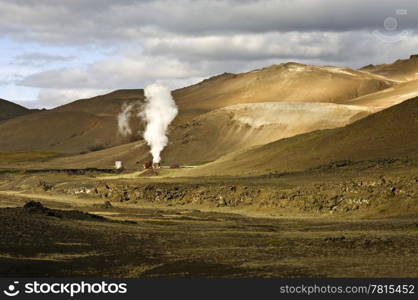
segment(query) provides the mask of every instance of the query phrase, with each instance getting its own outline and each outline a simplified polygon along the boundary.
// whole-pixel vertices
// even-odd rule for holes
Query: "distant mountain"
[[[58,107],[52,110],[54,111],[63,112],[82,112],[96,115],[101,116],[109,116],[114,117],[121,111],[121,107],[124,103],[141,102],[144,100],[144,93],[143,89],[125,89],[121,90],[117,90],[104,95],[99,95],[91,98],[78,100]]]
[[[418,79],[418,55],[411,55],[409,59],[399,59],[391,64],[371,65],[366,66],[360,69],[361,70],[369,72],[373,74],[380,75],[385,77],[391,80],[400,81],[408,81]]]
[[[245,73],[235,74],[227,73],[207,79],[197,84],[177,90],[173,93],[182,113],[178,118],[182,120],[188,120],[200,114],[231,105],[246,103],[271,102],[322,102],[343,104],[353,98],[383,90],[394,85],[394,82],[371,73],[354,70],[342,67],[308,65],[290,62],[283,64],[275,65]]]
[[[34,110],[28,109],[24,107],[9,101],[2,99],[0,99],[0,122],[4,121],[23,115],[31,113],[36,111],[38,110]]]
[[[103,149],[114,144],[115,134],[115,120],[111,117],[102,117],[87,113],[81,112],[68,112],[46,111],[17,117],[0,124],[0,151],[12,152],[17,151],[32,151],[37,150],[67,153],[78,153],[84,151],[90,151]]]
[[[384,90],[362,96],[350,100],[346,103],[348,104],[368,107],[374,111],[379,111],[383,109],[387,108],[400,103],[408,99],[418,96],[418,79],[415,80],[403,82],[397,85]]]
[[[396,83],[369,72],[353,70],[348,68],[325,66],[313,66],[295,63],[287,63],[239,74],[227,73],[210,78],[194,85],[173,91],[173,95],[179,108],[179,115],[174,121],[171,132],[175,138],[169,142],[175,143],[183,141],[180,148],[189,153],[195,147],[200,147],[207,144],[194,142],[187,146],[185,135],[193,136],[198,139],[204,134],[208,134],[212,137],[223,136],[222,129],[232,110],[209,114],[213,111],[240,104],[277,102],[297,102],[344,104],[356,97],[373,93],[393,87]],[[140,105],[144,100],[144,92],[140,89],[134,90],[119,90],[108,94],[86,99],[82,99],[38,114],[22,116],[0,123],[0,151],[28,151],[39,150],[75,154],[99,150],[116,146],[142,138],[140,133],[144,125],[138,118],[131,118],[132,135],[125,137],[118,133],[117,117],[124,104],[136,103]],[[312,130],[340,126],[352,121],[353,111],[342,108],[339,112],[343,111],[347,115],[336,114],[345,121],[336,120],[329,116],[333,121],[324,126],[324,122],[315,124],[303,122],[303,126],[295,119],[294,124],[286,124],[286,128],[275,132],[271,126],[236,131],[237,137],[227,141],[210,155],[198,157],[205,160],[215,159],[227,152],[243,147],[270,142],[276,139]],[[191,130],[187,123],[201,117],[200,121],[210,128],[203,131],[197,128]],[[247,114],[252,108],[257,116],[257,110],[264,110],[263,106],[251,106],[247,107]],[[308,114],[313,114],[317,111],[311,107],[307,110],[301,106],[302,111]],[[137,104],[131,116],[136,116],[140,108]],[[280,109],[275,108],[276,114],[281,114]],[[236,122],[233,128],[241,125]],[[368,115],[363,112],[362,116]]]
[[[229,154],[211,163],[189,171],[185,175],[195,176],[218,175],[253,175],[274,172],[283,172],[303,170],[335,161],[349,160],[354,161],[388,159],[401,158],[418,159],[418,97],[417,97],[367,117],[345,127],[312,132],[281,140],[275,142]]]
[[[320,129],[333,128],[343,126],[368,115],[370,112],[367,108],[327,103],[275,102],[267,103],[239,104],[216,110],[199,116],[188,122],[173,127],[170,132],[170,143],[163,153],[163,163],[200,164],[204,162],[212,161],[228,153],[253,146],[267,143],[298,134]],[[112,167],[115,160],[123,160],[125,167],[134,168],[137,161],[143,161],[149,158],[148,148],[143,141],[135,143],[114,147],[88,154],[56,159],[50,162],[49,167],[83,167]]]
[[[194,85],[172,91],[173,95],[180,110],[176,123],[180,123],[216,109],[242,103],[275,102],[287,101],[296,102],[311,102],[344,103],[353,98],[383,90],[394,85],[395,83],[376,75],[341,67],[323,66],[315,66],[296,63],[287,63],[238,74],[226,73],[212,77]],[[78,100],[54,109],[58,111],[79,111],[101,115],[116,115],[124,102],[143,101],[145,92],[141,89],[131,89],[129,90],[118,90],[108,94],[86,99]]]
[[[31,151],[36,150],[49,151],[72,154],[99,150],[128,142],[128,138],[123,137],[118,134],[117,116],[120,111],[123,104],[126,103],[142,101],[143,97],[139,91],[120,90],[106,95],[76,101],[66,105],[50,110],[28,115],[21,116],[17,118],[12,119],[0,124],[0,151]],[[132,121],[132,126],[135,126],[137,122]]]

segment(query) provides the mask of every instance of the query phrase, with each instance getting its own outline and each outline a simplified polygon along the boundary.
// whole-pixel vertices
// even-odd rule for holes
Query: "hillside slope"
[[[366,71],[374,74],[383,76],[389,79],[402,82],[407,81],[418,79],[418,55],[411,55],[409,59],[400,59],[390,64],[374,65],[369,65],[362,68],[360,70]]]
[[[269,102],[271,103],[241,104],[219,109],[197,117],[190,121],[172,128],[170,135],[170,143],[163,153],[163,164],[179,163],[184,164],[200,164],[204,162],[212,161],[228,153],[255,145],[265,144],[279,139],[314,130],[343,126],[369,114],[369,110],[362,107],[341,105],[326,103]],[[138,168],[137,163],[149,159],[149,149],[144,142],[135,142],[87,154],[55,159],[47,163],[48,167],[67,167],[82,166],[106,168],[113,166],[115,160],[122,160],[127,168]]]
[[[125,103],[132,103],[136,102],[141,103],[144,101],[144,93],[143,89],[125,89],[113,91],[107,94],[101,95],[86,99],[82,99],[57,107],[52,111],[66,112],[70,111],[75,112],[83,112],[93,114],[100,116],[111,116],[115,117],[121,110],[121,106]]]
[[[293,63],[288,63],[240,74],[226,74],[214,77],[192,86],[173,91],[173,95],[179,107],[179,115],[173,123],[174,127],[182,124],[204,114],[220,108],[237,104],[247,103],[289,101],[302,102],[318,102],[343,103],[354,97],[382,90],[391,87],[394,83],[369,73],[345,68],[311,66]],[[144,99],[143,90],[120,90],[108,94],[86,99],[79,100],[40,114],[35,117],[28,115],[13,119],[0,124],[0,151],[27,151],[44,150],[72,154],[76,154],[94,149],[107,148],[142,139],[140,132],[144,125],[137,117],[132,117],[129,122],[133,133],[129,136],[119,135],[117,117],[122,110],[124,104],[136,104],[131,116],[136,116]],[[256,143],[271,142],[271,138],[265,141],[260,140]]]
[[[13,118],[19,116],[31,113],[32,113],[36,110],[31,110],[19,105],[9,101],[2,99],[0,99],[0,122],[8,120]]]
[[[236,74],[226,73],[212,77],[194,85],[179,89],[173,91],[173,96],[179,108],[179,115],[174,122],[178,124],[210,111],[235,104],[265,102],[275,102],[282,101],[343,103],[353,98],[386,89],[394,85],[394,82],[385,79],[380,76],[347,68],[327,66],[314,66],[295,63],[286,63],[244,73]],[[124,102],[131,103],[137,101],[144,102],[144,91],[140,89],[114,91],[108,94],[86,99],[78,100],[54,109],[58,111],[80,111],[102,115],[114,115],[119,112],[121,106]]]
[[[44,150],[63,153],[74,154],[110,147],[140,138],[138,131],[141,126],[139,119],[130,121],[134,134],[130,137],[124,137],[119,134],[118,129],[117,117],[121,110],[124,103],[140,103],[144,99],[139,90],[120,90],[106,95],[94,97],[90,99],[83,99],[51,110],[20,116],[7,121],[0,124],[0,151],[32,151]]]
[[[339,127],[346,125],[371,113],[367,108],[356,106],[349,106],[329,103],[289,102],[268,102],[264,103],[251,103],[234,105],[215,110],[197,117],[190,121],[177,126],[170,131],[170,143],[163,153],[164,161],[191,164],[200,164],[204,162],[212,161],[228,153],[256,145],[261,145],[280,139],[315,130]]]
[[[244,103],[269,102],[285,101],[290,102],[317,102],[344,103],[353,98],[385,89],[393,85],[394,83],[377,75],[347,68],[327,66],[315,66],[296,63],[287,63],[285,64],[275,65],[246,73],[236,74],[227,73],[207,79],[195,85],[174,91],[173,95],[180,108],[180,112],[185,114],[179,119],[190,119],[200,114],[223,107]]]
[[[108,147],[114,143],[114,135],[109,135],[109,130],[114,131],[114,119],[111,117],[102,117],[87,113],[79,112],[67,112],[46,111],[14,118],[0,125],[0,147],[1,151],[13,152],[17,151],[40,150],[67,153],[76,153]]]
[[[335,161],[346,160],[356,161],[399,158],[407,158],[418,159],[418,98],[414,98],[365,118],[345,127],[308,133],[281,140],[261,146],[227,155],[214,162],[186,172],[187,176],[226,175],[263,174],[271,172],[282,172],[302,170]]]
[[[379,111],[383,109],[387,108],[400,103],[404,101],[412,98],[418,96],[418,79],[410,81],[404,82],[397,85],[381,91],[374,93],[355,98],[348,101],[347,100],[347,104],[362,106],[368,107],[374,111]]]

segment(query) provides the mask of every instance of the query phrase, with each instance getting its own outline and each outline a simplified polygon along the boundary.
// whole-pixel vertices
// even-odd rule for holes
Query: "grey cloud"
[[[143,53],[139,47],[117,53],[113,56],[93,63],[84,68],[79,67],[75,68],[59,69],[37,72],[18,81],[19,85],[24,86],[51,89],[113,89],[141,87],[148,83],[158,80],[172,82],[174,87],[180,87],[180,84],[194,82],[199,78],[203,78],[225,72],[241,72],[291,60],[313,64],[344,65],[354,67],[359,67],[371,63],[384,63],[407,57],[411,54],[411,49],[418,49],[418,35],[411,34],[406,39],[396,43],[385,43],[381,41],[371,33],[358,32],[330,33],[324,32],[312,33],[296,32],[281,34],[273,33],[245,35],[204,37],[191,38],[182,36],[176,36],[169,39],[162,38],[145,41],[145,49]]]
[[[336,56],[340,51],[338,43],[341,35],[337,33],[329,32],[297,32],[296,31],[283,33],[273,32],[262,34],[247,34],[204,36],[198,37],[180,36],[176,36],[165,38],[152,38],[144,40],[145,53],[149,54],[174,55],[189,58],[194,56],[201,58],[220,60],[254,60],[289,57],[306,59],[307,58],[316,58]]]
[[[8,80],[1,79],[0,82],[0,86],[5,86],[11,83],[11,82],[12,81]]]
[[[14,58],[15,59],[14,63],[19,64],[42,64],[60,61],[70,61],[76,58],[73,56],[66,56],[50,54],[38,52],[32,52],[30,53],[26,53],[19,55]]]
[[[279,62],[290,60],[319,64],[334,64],[358,67],[364,64],[389,62],[402,57],[408,57],[414,49],[418,49],[418,34],[411,31],[401,40],[395,43],[388,43],[381,40],[371,32],[363,31],[335,32],[319,32],[301,32],[271,33],[224,35],[196,37],[180,36],[146,39],[144,43],[145,53],[179,57],[187,61],[195,60],[224,61],[227,65],[234,61],[240,61],[244,64],[252,62],[259,62],[259,66],[264,61],[269,60]]]
[[[22,80],[17,82],[19,85],[31,87],[50,88],[83,88],[88,87],[94,84],[87,74],[80,69],[60,69],[44,71],[39,72],[28,76]]]
[[[95,1],[65,1],[61,0],[15,1],[0,0],[0,35],[11,38],[28,39],[49,43],[103,43],[117,41],[132,42],[132,39],[172,33],[188,35],[208,35],[232,33],[304,31],[346,31],[383,28],[384,19],[394,15],[399,21],[399,28],[417,29],[418,2],[414,1],[402,0],[395,1],[385,0],[354,1],[350,0],[309,0],[239,1],[180,0],[176,1],[161,0],[157,1],[119,1],[113,0]],[[396,16],[396,9],[407,9],[408,15]]]
[[[121,0],[0,0],[0,37],[16,40],[22,43],[34,42],[49,46],[86,47],[108,53],[108,58],[75,67],[50,70],[38,70],[22,79],[15,79],[17,85],[40,88],[39,98],[42,104],[49,107],[99,92],[123,88],[140,88],[153,81],[162,81],[174,88],[191,84],[213,75],[225,72],[240,72],[288,61],[317,64],[343,65],[358,67],[371,63],[384,63],[407,57],[418,48],[417,21],[418,1],[394,0],[274,0],[225,0],[221,1],[205,0],[159,0],[155,1]],[[70,60],[71,58],[38,53],[27,53],[16,57],[17,62],[45,62]],[[394,35],[403,30],[410,31],[406,38],[396,43],[385,43],[373,35],[373,30],[378,30],[385,34]],[[398,21],[398,29],[388,33],[383,26],[384,19],[393,15]],[[407,9],[407,15],[396,15],[396,9]]]
[[[70,68],[44,71],[33,74],[18,82],[19,85],[24,86],[43,88],[66,89],[114,89],[138,87],[142,87],[145,83],[157,80],[186,80],[193,77],[199,77],[208,72],[204,68],[203,63],[199,66],[193,65],[186,61],[182,61],[172,58],[153,56],[139,56],[135,58],[122,57],[124,58],[109,58],[89,65],[86,69],[78,68]]]

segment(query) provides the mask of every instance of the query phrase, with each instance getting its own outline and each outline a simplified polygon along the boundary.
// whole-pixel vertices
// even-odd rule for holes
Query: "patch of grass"
[[[277,240],[268,240],[266,243],[267,246],[273,247],[277,247],[281,245],[283,245],[283,241]]]
[[[142,220],[142,222],[154,225],[168,226],[172,226],[179,225],[180,223],[179,221],[167,220],[154,219],[150,220]]]
[[[21,171],[20,170],[6,169],[0,169],[0,175],[2,174],[17,173],[21,173]]]
[[[407,231],[418,232],[418,223],[414,224],[407,228]]]
[[[41,161],[60,156],[61,154],[56,152],[36,151],[30,151],[28,152],[0,152],[0,163],[4,164],[21,162],[32,161]]]

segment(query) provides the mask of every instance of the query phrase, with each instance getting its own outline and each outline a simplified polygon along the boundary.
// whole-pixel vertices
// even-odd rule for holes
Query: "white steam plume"
[[[159,163],[161,159],[160,154],[168,143],[168,138],[166,135],[169,124],[171,123],[178,113],[178,109],[173,98],[172,98],[170,90],[165,86],[157,83],[146,86],[145,91],[145,103],[143,111],[140,115],[146,122],[146,127],[144,133],[144,137],[151,149],[151,155],[152,153],[154,163]]]
[[[122,110],[119,114],[117,118],[118,122],[118,127],[119,133],[123,136],[127,136],[132,134],[132,130],[131,130],[129,122],[131,115],[131,111],[135,104],[133,103],[129,104],[125,103],[122,106]]]

